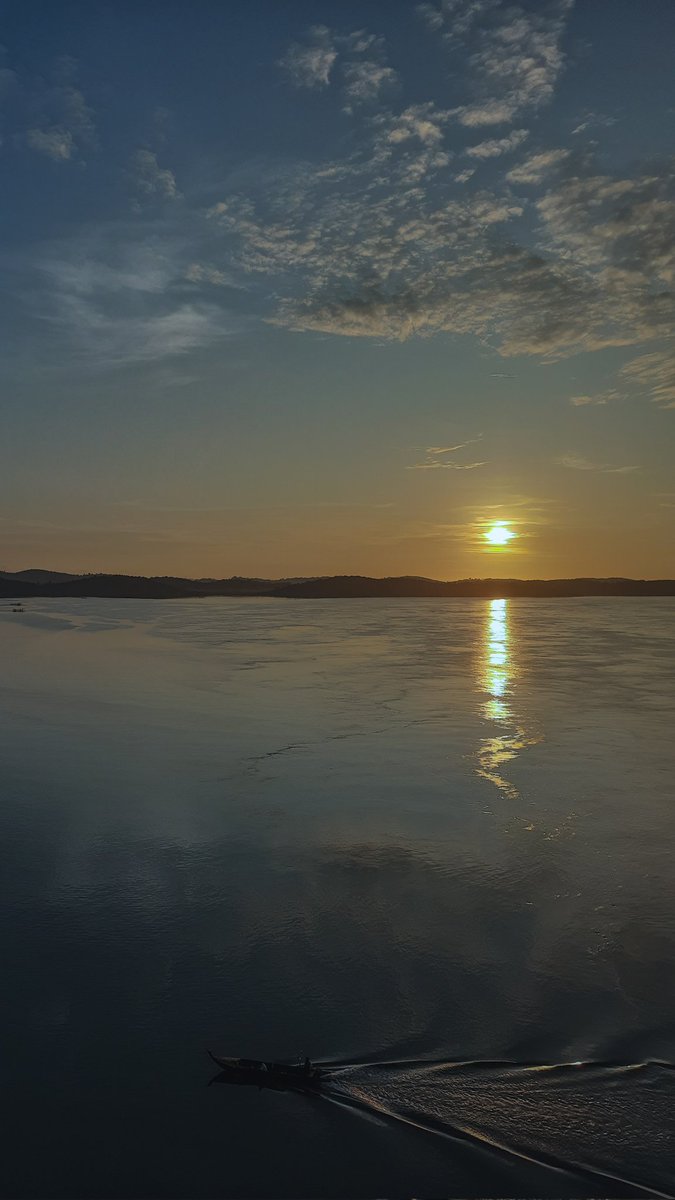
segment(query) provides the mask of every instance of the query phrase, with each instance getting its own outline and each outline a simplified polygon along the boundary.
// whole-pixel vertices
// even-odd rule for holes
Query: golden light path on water
[[[512,636],[510,624],[509,601],[505,599],[494,599],[487,602],[487,611],[483,629],[481,663],[478,683],[483,695],[482,714],[485,720],[498,727],[492,735],[483,739],[477,753],[477,774],[491,782],[505,795],[512,799],[520,798],[518,790],[503,774],[504,766],[518,757],[521,752],[542,739],[526,729],[513,710],[514,685],[518,674],[517,647]]]

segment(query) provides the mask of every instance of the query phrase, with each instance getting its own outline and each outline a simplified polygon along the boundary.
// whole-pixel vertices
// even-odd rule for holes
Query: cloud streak
[[[478,461],[466,464],[462,464],[450,461],[451,462],[430,461],[413,464],[405,468],[408,470],[426,470],[445,469],[458,471],[473,470],[488,464],[487,460],[483,461]]]
[[[575,470],[597,472],[608,474],[625,474],[635,472],[642,468],[638,465],[616,465],[604,463],[595,463],[583,457],[570,455],[565,455],[556,460],[559,465],[569,469]]]

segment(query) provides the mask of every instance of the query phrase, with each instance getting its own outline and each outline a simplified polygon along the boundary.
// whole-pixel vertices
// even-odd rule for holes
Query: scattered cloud
[[[371,60],[348,62],[344,69],[344,76],[345,80],[344,91],[347,102],[350,108],[356,104],[370,102],[376,99],[385,87],[390,87],[396,84],[398,77],[396,71],[390,67]]]
[[[631,473],[642,469],[637,465],[626,465],[620,466],[603,463],[594,463],[582,457],[567,455],[555,460],[559,465],[571,469],[585,471],[593,471],[602,473],[619,474]]]
[[[417,139],[426,146],[436,146],[442,142],[444,135],[444,127],[451,117],[448,111],[437,109],[432,102],[410,106],[393,118],[388,118],[388,123],[384,137],[389,143],[400,144],[412,138]]]
[[[385,340],[446,334],[472,335],[503,356],[528,355],[547,360],[608,347],[661,347],[624,365],[613,388],[570,396],[573,407],[608,405],[628,391],[640,391],[662,407],[674,407],[675,160],[625,174],[600,166],[589,149],[572,154],[568,148],[539,146],[484,188],[475,168],[518,150],[528,139],[527,118],[550,100],[565,65],[563,39],[573,0],[443,0],[418,6],[427,28],[467,69],[454,77],[461,91],[445,109],[430,101],[397,107],[392,90],[398,80],[382,38],[363,29],[344,34],[317,23],[291,45],[280,64],[295,87],[313,90],[333,89],[337,104],[354,116],[348,151],[318,163],[257,165],[221,193],[205,214],[185,214],[185,246],[166,258],[134,234],[123,253],[118,244],[95,248],[89,261],[49,253],[41,268],[51,287],[52,313],[92,355],[122,361],[127,319],[131,357],[169,354],[169,333],[175,328],[175,354],[218,337],[222,316],[217,289],[239,286],[258,293],[266,321],[292,330]],[[76,160],[96,141],[92,112],[75,82],[75,64],[65,59],[33,98],[18,141],[56,164]],[[141,219],[160,207],[167,221],[184,210],[174,173],[146,146],[135,151],[130,166]],[[586,112],[574,133],[615,120]],[[472,469],[478,465],[435,462],[415,469]],[[502,122],[509,126],[490,137],[479,132]],[[138,327],[132,325],[133,301],[139,304]],[[458,154],[472,165],[458,171]],[[7,87],[18,86],[7,71]]]
[[[675,267],[675,161],[656,174],[626,178],[599,173],[591,160],[571,167],[563,150],[545,151],[520,165],[518,178],[534,181],[558,164],[559,169],[545,192],[529,202],[518,202],[506,189],[453,189],[453,178],[442,140],[447,115],[431,106],[417,107],[370,122],[370,140],[351,158],[266,178],[258,194],[232,195],[210,208],[210,219],[218,228],[229,255],[228,270],[275,278],[281,298],[271,321],[294,329],[349,336],[403,339],[443,332],[477,335],[506,356],[521,354],[555,357],[612,346],[628,346],[667,336],[674,322],[672,280]],[[518,222],[527,204],[534,222],[535,244],[519,244]]]
[[[397,72],[386,62],[385,40],[364,30],[358,30],[343,36],[323,25],[315,25],[307,31],[302,42],[293,42],[279,63],[295,87],[314,89],[327,87],[337,79],[341,81],[345,111],[352,113],[361,105],[374,103],[382,92],[396,84],[398,80]]]
[[[506,176],[507,181],[514,184],[536,184],[541,183],[551,170],[557,167],[569,157],[570,151],[563,149],[554,149],[536,154],[509,171]]]
[[[477,144],[468,148],[465,152],[470,157],[481,159],[488,159],[500,156],[517,149],[528,136],[528,131],[524,129],[517,129],[507,136],[497,139],[491,139]]]
[[[555,86],[565,64],[565,57],[561,48],[567,17],[573,6],[573,0],[550,0],[531,8],[500,0],[442,0],[441,5],[425,3],[417,7],[428,29],[440,36],[450,52],[461,54],[468,67],[469,86],[473,93],[473,101],[456,109],[456,118],[465,126],[472,128],[508,122],[525,109],[537,109],[551,100]]]

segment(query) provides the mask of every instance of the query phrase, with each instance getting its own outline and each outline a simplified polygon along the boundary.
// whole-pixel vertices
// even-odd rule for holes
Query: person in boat
[[[306,1056],[304,1060],[304,1073],[308,1076],[310,1076],[312,1072],[312,1065],[310,1059]]]

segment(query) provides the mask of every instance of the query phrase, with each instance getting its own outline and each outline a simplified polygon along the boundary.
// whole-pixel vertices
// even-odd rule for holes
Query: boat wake
[[[675,1063],[655,1060],[633,1063],[591,1061],[557,1064],[481,1060],[466,1062],[441,1060],[358,1063],[320,1063],[328,1075],[321,1092],[329,1100],[380,1118],[397,1120],[434,1135],[469,1142],[488,1153],[504,1155],[601,1184],[601,1194],[615,1194],[619,1184],[624,1195],[672,1197],[675,1190]]]

